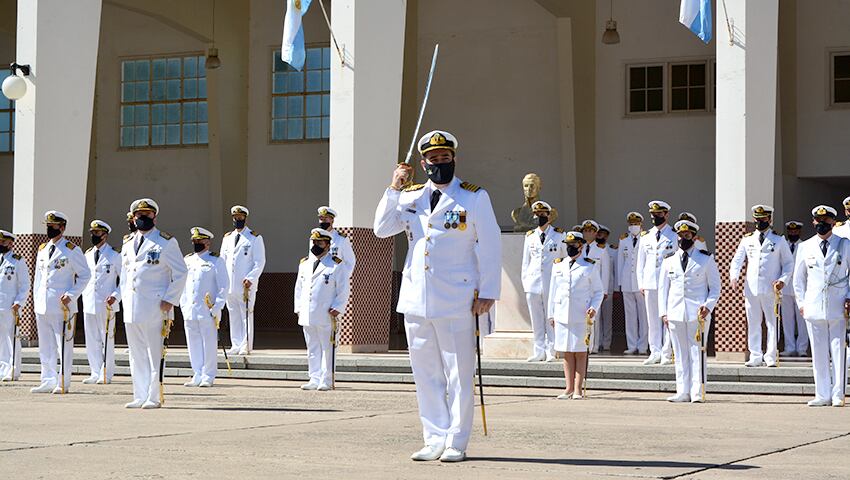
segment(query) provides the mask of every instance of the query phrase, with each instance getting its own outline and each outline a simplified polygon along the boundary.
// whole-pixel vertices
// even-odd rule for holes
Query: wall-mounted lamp
[[[25,79],[18,75],[18,70],[24,76],[30,76],[30,65],[20,65],[16,63],[12,63],[10,66],[10,71],[11,75],[4,80],[2,84],[2,89],[3,95],[9,99],[14,101],[18,100],[24,96],[27,90],[27,85]]]
[[[620,43],[620,38],[619,34],[617,30],[617,22],[613,18],[613,0],[611,0],[610,5],[610,16],[608,21],[606,21],[606,27],[602,37],[602,44],[616,44]]]

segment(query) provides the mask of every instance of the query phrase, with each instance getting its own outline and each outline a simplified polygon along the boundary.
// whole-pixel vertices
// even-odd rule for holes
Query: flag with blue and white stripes
[[[281,51],[281,60],[289,64],[295,69],[299,71],[303,68],[306,56],[302,23],[302,16],[307,12],[312,0],[288,0],[284,22]]]
[[[681,0],[680,9],[680,23],[687,27],[705,43],[708,44],[712,38],[712,9],[711,0]]]

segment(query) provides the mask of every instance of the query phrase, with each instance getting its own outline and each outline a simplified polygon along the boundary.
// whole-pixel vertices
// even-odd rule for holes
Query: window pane
[[[11,109],[11,101],[9,100],[0,92],[0,109]],[[4,75],[0,75],[0,83],[8,77]]]
[[[197,77],[197,57],[193,56],[194,57],[185,57],[183,61],[183,76],[187,78],[193,77]]]
[[[133,128],[121,128],[121,138],[120,147],[132,147],[134,143],[133,140]]]
[[[134,110],[135,114],[135,125],[145,125],[149,124],[149,105],[137,105]]]
[[[195,124],[183,124],[183,144],[195,144],[197,141],[196,137],[197,135],[197,129]]]
[[[191,122],[193,123],[197,121],[197,103],[185,103],[183,106],[183,123]]]
[[[180,88],[181,84],[181,80],[167,80],[167,100],[179,100],[181,95]]]
[[[309,71],[306,73],[307,79],[307,92],[316,92],[322,90],[322,72],[317,70],[318,71]]]
[[[175,124],[180,122],[180,104],[167,104],[167,124]]]
[[[151,115],[152,119],[151,123],[155,125],[161,125],[166,123],[166,104],[154,104],[151,108]]]
[[[322,96],[322,115],[325,116],[329,116],[330,114],[330,94],[326,94]]]
[[[135,127],[135,131],[134,135],[135,137],[135,146],[148,146],[148,127],[146,126],[144,127]]]
[[[647,80],[646,84],[647,88],[663,88],[663,70],[661,66],[653,66],[651,67],[647,67]]]
[[[688,65],[671,65],[671,87],[682,87],[688,85]]]
[[[645,80],[645,67],[634,67],[630,69],[630,89],[645,88],[646,83]]]
[[[136,82],[135,87],[135,101],[139,102],[140,101],[149,101],[149,82]]]
[[[306,116],[311,117],[317,117],[321,115],[321,95],[308,95],[306,98]]]
[[[323,73],[323,90],[328,91],[330,91],[331,75],[329,70],[324,70]]]
[[[197,79],[188,79],[183,81],[183,99],[192,99],[197,98]]]
[[[166,145],[180,145],[180,125],[168,125],[166,128]]]
[[[303,97],[296,96],[294,97],[288,97],[287,104],[287,116],[290,117],[303,116]]]
[[[207,82],[206,78],[199,78],[198,81],[198,98],[205,99],[207,98]]]
[[[277,119],[272,121],[272,140],[285,140],[285,120]]]
[[[134,115],[133,106],[121,106],[121,125],[133,125],[134,121]]]
[[[134,95],[135,89],[133,83],[124,83],[122,86],[122,102],[134,102]]]
[[[834,88],[835,96],[834,103],[846,103],[850,102],[850,80],[836,80],[834,83]]]
[[[317,117],[318,118],[308,118],[306,121],[306,139],[316,139],[321,138],[321,119]]]
[[[325,117],[322,120],[322,137],[325,138],[329,138],[330,133],[329,128],[329,118]]]
[[[208,144],[208,123],[199,123],[197,127],[197,144]]]
[[[287,74],[288,78],[288,92],[291,93],[302,92],[304,89],[303,72],[291,72]]]
[[[5,111],[0,112],[0,132],[7,132],[11,130],[11,122],[10,115]]]
[[[153,126],[151,130],[151,145],[161,146],[165,144],[165,132],[166,128],[163,124],[158,126]]]
[[[687,90],[686,88],[677,88],[671,90],[671,110],[678,111],[687,110],[688,107]]]
[[[701,63],[699,64],[694,64],[689,66],[689,86],[705,86],[706,82],[706,68],[705,64]]]
[[[291,119],[287,120],[287,139],[303,139],[303,124],[302,119],[298,119]]]
[[[0,152],[7,152],[11,150],[11,137],[9,133],[0,133]]]
[[[164,79],[166,76],[166,59],[153,59],[152,62],[152,79]]]
[[[331,51],[330,47],[326,47],[322,49],[322,54],[323,60],[322,64],[323,68],[328,69],[330,68],[330,51]]]
[[[307,70],[318,69],[322,68],[322,53],[320,48],[310,48],[306,50],[306,57],[305,66]]]
[[[161,101],[166,99],[166,83],[164,80],[152,81],[152,88],[151,97],[153,101]]]
[[[646,112],[646,98],[645,91],[641,90],[637,90],[630,93],[630,105],[629,112]]]
[[[134,78],[134,74],[135,70],[133,61],[122,61],[122,82],[132,81]]]
[[[200,102],[196,105],[198,106],[197,115],[198,122],[208,122],[208,111],[207,102]]]
[[[135,62],[135,81],[145,81],[150,79],[150,60],[139,60]]]
[[[846,78],[850,78],[850,55],[836,55],[833,60],[834,64],[834,74],[836,79]]]
[[[167,78],[177,78],[181,76],[181,58],[171,58],[167,60]]]
[[[206,73],[205,66],[205,56],[198,56],[198,76],[201,77],[205,77]]]
[[[660,88],[655,90],[647,90],[647,111],[663,111],[663,92]]]
[[[281,72],[285,70],[285,63],[281,59],[280,54],[280,50],[275,50],[272,52],[273,60],[273,72]]]
[[[283,93],[287,93],[286,84],[287,84],[286,79],[286,73],[274,73],[273,76],[273,93],[278,94]]]
[[[286,116],[285,107],[286,101],[286,97],[273,97],[272,114],[272,118],[282,118]]]
[[[689,110],[705,110],[706,106],[706,92],[705,87],[697,87],[693,88],[690,88],[688,96],[689,98]]]

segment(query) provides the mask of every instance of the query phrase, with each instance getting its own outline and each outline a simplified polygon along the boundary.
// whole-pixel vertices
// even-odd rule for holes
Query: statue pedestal
[[[483,338],[483,356],[490,358],[525,358],[533,354],[533,338],[530,318],[521,279],[522,256],[525,233],[503,233],[501,237],[502,257],[501,288],[500,300],[496,304],[494,309],[493,320],[495,324],[494,332]]]

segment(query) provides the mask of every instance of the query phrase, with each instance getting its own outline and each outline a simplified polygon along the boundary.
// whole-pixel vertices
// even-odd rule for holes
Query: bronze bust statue
[[[523,177],[522,184],[524,199],[524,205],[511,211],[511,217],[514,223],[513,232],[525,232],[534,229],[538,226],[530,206],[540,198],[541,182],[540,177],[534,173],[528,173]],[[554,222],[557,217],[557,211],[553,208],[551,214],[550,222]]]

